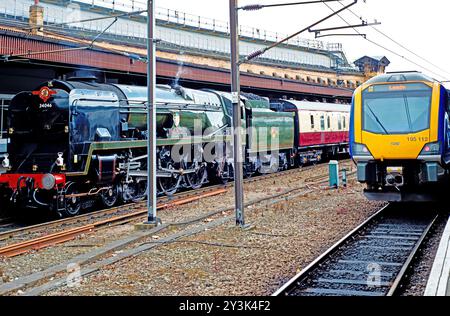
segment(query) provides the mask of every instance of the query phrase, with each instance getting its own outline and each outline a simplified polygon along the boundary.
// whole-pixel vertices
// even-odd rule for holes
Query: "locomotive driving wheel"
[[[172,195],[176,193],[179,187],[181,180],[182,177],[178,174],[173,173],[171,176],[167,177],[158,177],[158,182],[162,192],[168,196]]]
[[[114,206],[118,201],[119,193],[118,186],[116,185],[114,185],[108,189],[103,191],[101,194],[101,199],[104,206],[109,208]]]
[[[252,166],[245,163],[244,162],[243,169],[243,177],[244,179],[248,179],[252,177],[254,173],[251,170],[251,168]]]
[[[81,209],[81,199],[79,196],[75,196],[79,193],[74,182],[69,182],[66,187],[65,190],[65,206],[62,214],[68,217],[72,217],[75,216],[79,214]]]
[[[147,181],[138,181],[136,180],[129,183],[125,184],[124,185],[122,191],[122,200],[125,202],[139,202],[145,199],[146,195]]]
[[[198,162],[194,162],[191,166],[188,167],[188,169],[194,169],[197,171],[189,173],[188,172],[185,176],[188,184],[193,190],[198,189],[202,186],[205,181],[207,177],[207,170],[205,165],[198,166]]]
[[[232,176],[232,168],[230,164],[228,164],[224,159],[219,162],[217,162],[212,166],[210,170],[211,178],[214,182],[220,184],[224,184],[228,183],[230,176]]]
[[[175,194],[180,186],[181,180],[183,178],[179,172],[176,171],[182,170],[180,162],[175,162],[171,157],[171,151],[167,148],[163,147],[158,151],[159,158],[157,164],[159,168],[163,171],[164,175],[158,176],[157,181],[159,185],[161,192],[168,196]]]

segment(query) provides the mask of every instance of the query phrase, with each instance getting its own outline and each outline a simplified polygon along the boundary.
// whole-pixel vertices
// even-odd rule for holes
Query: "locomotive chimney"
[[[44,8],[40,6],[39,5],[39,0],[34,0],[35,4],[31,6],[30,5],[29,14],[29,24],[31,28],[31,33],[34,35],[43,35],[44,15]]]

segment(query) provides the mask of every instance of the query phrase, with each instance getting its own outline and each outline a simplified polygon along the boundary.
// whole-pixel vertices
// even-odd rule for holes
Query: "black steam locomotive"
[[[0,158],[4,172],[0,172],[0,194],[3,198],[2,205],[9,204],[16,206],[51,210],[63,216],[72,216],[100,201],[106,207],[111,207],[118,203],[143,200],[146,196],[147,182],[147,88],[143,87],[98,83],[88,78],[77,78],[67,81],[54,80],[41,85],[34,91],[20,93],[12,99],[7,116],[8,154]],[[231,116],[232,106],[230,93],[157,85],[156,92],[157,114],[157,181],[159,194],[172,194],[181,189],[201,187],[205,182],[225,182],[233,178]],[[304,163],[306,158],[319,159],[324,148],[347,147],[346,139],[333,144],[315,144],[302,147],[298,142],[299,115],[294,115],[292,108],[286,111],[273,108],[268,100],[254,95],[242,98],[243,127],[251,128],[252,132],[243,134],[243,151],[245,155],[244,171],[247,176],[257,173],[274,172]]]

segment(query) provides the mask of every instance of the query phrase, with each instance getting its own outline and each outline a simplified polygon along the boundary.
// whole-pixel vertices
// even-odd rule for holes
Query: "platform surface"
[[[424,296],[450,296],[450,218],[449,218],[442,236],[436,256],[433,265],[429,279],[425,291]]]

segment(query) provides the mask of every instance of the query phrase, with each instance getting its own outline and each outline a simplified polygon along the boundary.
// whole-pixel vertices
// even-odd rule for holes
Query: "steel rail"
[[[397,275],[390,288],[386,296],[392,296],[396,294],[398,290],[402,280],[403,280],[409,267],[410,267],[412,262],[418,251],[422,245],[431,228],[433,227],[439,215],[436,215],[430,223],[425,229],[418,241],[417,241],[415,245],[401,269]]]
[[[363,222],[329,248],[306,267],[271,295],[274,296],[288,295],[294,291],[305,281],[316,272],[316,269],[323,268],[322,266],[326,260],[331,258],[342,249],[345,245],[350,243],[355,237],[359,235],[368,227],[373,223],[392,207],[392,204],[387,204]],[[424,241],[426,237],[435,223],[439,215],[433,217],[422,231],[420,237],[415,243],[413,248],[409,251],[406,259],[402,262],[400,270],[395,275],[395,279],[390,282],[388,289],[384,293],[385,296],[392,296],[396,294],[401,284],[405,277],[407,272]],[[354,295],[358,295],[358,291],[355,291]]]
[[[31,233],[41,230],[39,229],[51,228],[57,226],[68,225],[101,217],[110,215],[122,211],[138,209],[144,206],[145,201],[117,206],[108,209],[104,209],[72,217],[60,219],[53,221],[18,228],[0,233],[0,241],[12,238],[17,235],[22,234]],[[169,197],[164,196],[157,201],[166,206],[169,202],[179,198],[193,196],[218,189],[222,188],[223,189],[228,187],[225,185],[216,185],[202,188],[194,191],[182,192]]]
[[[88,233],[96,227],[93,225],[87,225],[81,227],[68,230],[30,240],[23,242],[10,245],[0,248],[0,257],[13,257],[24,253],[33,250],[41,249],[59,243],[71,240],[77,236],[84,233]]]
[[[5,293],[22,288],[33,283],[35,283],[55,275],[59,272],[61,272],[65,269],[55,265],[56,270],[52,268],[47,269],[51,273],[39,274],[33,274],[25,277],[26,281],[19,281],[14,285],[10,284],[16,281],[10,283],[0,289],[1,293],[5,294]],[[191,219],[181,222],[167,223],[159,227],[159,230],[166,229],[171,226],[180,226],[190,225],[216,215],[222,214],[233,209],[233,207],[226,207],[221,209],[215,210]],[[268,200],[272,200],[271,203],[278,203],[284,199],[273,201],[273,198],[282,196],[283,195],[290,195],[292,192],[307,188],[307,185],[290,189],[281,193],[278,193],[272,196],[260,198],[255,200],[250,201],[245,204],[247,206],[261,203]],[[102,252],[95,254],[91,257],[82,259],[85,262],[98,258],[102,255],[109,253],[115,249],[121,248],[127,244],[130,244],[145,236],[151,236],[145,234],[132,240],[128,240],[124,243],[121,243],[112,247],[107,246]],[[203,223],[207,222],[206,227],[209,225],[216,226],[233,218],[229,216],[211,222],[207,221],[203,221]],[[185,231],[168,236],[169,239],[178,238],[177,236],[186,235]],[[195,232],[204,230],[204,226],[195,228],[194,227]],[[101,262],[98,266],[102,266],[106,263]],[[192,229],[186,233],[191,234]],[[275,175],[271,174],[269,178],[271,178]],[[112,264],[109,261],[105,265]],[[39,286],[33,290],[39,290]],[[138,253],[142,250],[139,250],[135,253]],[[151,230],[148,234],[152,234]],[[120,224],[120,221],[116,222]],[[146,215],[146,210],[144,216]]]
[[[0,248],[0,257],[13,257],[27,252],[31,250],[36,250],[71,240],[82,234],[91,232],[103,226],[110,225],[118,222],[123,223],[123,220],[130,221],[137,217],[143,216],[147,213],[147,209],[144,206],[141,210],[128,214],[117,216],[94,223],[56,233],[21,242],[6,246]],[[159,209],[181,205],[215,195],[221,194],[227,191],[226,189],[217,189],[217,190],[200,195],[186,198],[181,198],[177,200],[170,202],[158,205]]]
[[[17,228],[3,232],[0,232],[0,241],[12,238],[16,235],[34,232],[44,228],[50,228],[56,226],[72,224],[91,219],[103,216],[107,216],[113,214],[122,210],[139,208],[145,205],[145,201],[118,206],[72,217],[60,219],[53,221]],[[193,196],[221,188],[223,189],[228,188],[234,183],[231,181],[225,184],[209,185],[196,190],[191,190],[184,192],[179,192],[171,196],[163,196],[158,199],[158,203],[167,203],[177,198]],[[300,168],[292,169],[271,174],[262,175],[245,179],[244,182],[247,183],[255,182],[297,173],[301,174],[304,171],[313,169],[317,165]]]
[[[117,225],[127,223],[139,217],[143,217],[146,213],[145,201],[141,201],[130,205],[124,205],[72,217],[15,229],[0,233],[0,241],[14,238],[25,234],[29,234],[49,228],[58,227],[65,225],[76,224],[83,221],[87,221],[111,215],[121,211],[136,211],[105,219],[92,224],[86,224],[85,227],[94,224],[95,228],[108,225]],[[232,182],[225,184],[219,184],[185,192],[181,192],[171,196],[167,196],[159,198],[157,207],[159,210],[181,205],[215,195],[226,193]],[[314,165],[299,169],[292,169],[276,173],[264,175],[246,179],[244,182],[249,183],[275,178],[291,174],[300,174],[304,171],[310,170],[317,166]],[[44,244],[36,238],[36,245],[42,243],[45,248],[47,245],[56,244],[46,240]],[[78,235],[70,234],[70,230],[67,230],[68,233],[67,240],[62,240],[61,242],[73,239]],[[46,236],[54,236],[59,238],[59,232],[55,232]],[[0,258],[2,255],[2,249],[8,249],[9,245],[0,248]],[[38,245],[31,249],[40,249]],[[26,243],[27,241],[21,242]]]
[[[363,229],[369,225],[376,219],[384,213],[387,209],[391,207],[391,204],[387,204],[375,213],[368,218],[342,238],[334,244],[302,270],[298,274],[293,277],[275,292],[271,296],[279,296],[283,294],[287,295],[288,291],[295,287],[297,283],[299,283],[313,270],[319,266],[322,262],[328,258],[340,248],[349,240],[357,234]]]

